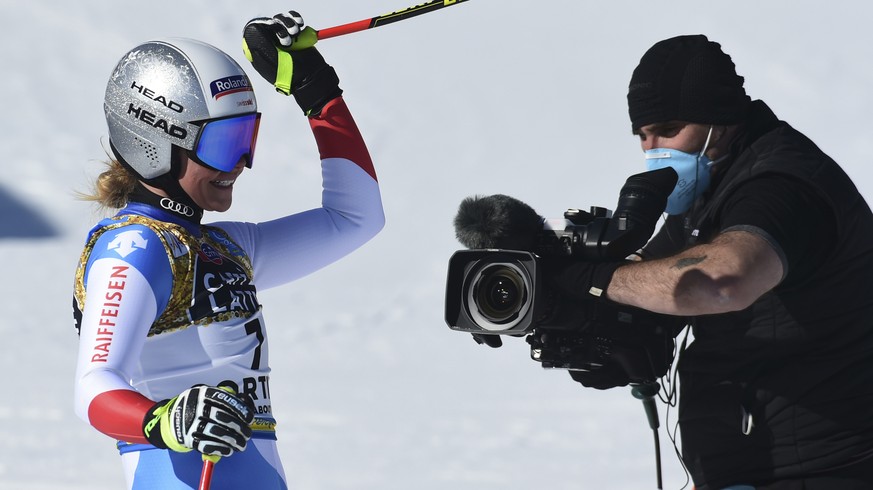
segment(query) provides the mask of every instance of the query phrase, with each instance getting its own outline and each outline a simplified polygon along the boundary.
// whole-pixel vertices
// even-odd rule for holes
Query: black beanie
[[[688,35],[666,39],[655,44],[644,54],[632,75],[627,95],[629,114],[633,131],[649,124],[675,121],[725,125],[741,123],[745,116],[750,102],[743,87],[744,78],[736,74],[735,66],[730,57],[721,50],[720,44],[710,41],[703,35]]]

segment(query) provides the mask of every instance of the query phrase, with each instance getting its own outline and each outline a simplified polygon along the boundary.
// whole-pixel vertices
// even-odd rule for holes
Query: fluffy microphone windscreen
[[[536,239],[543,227],[543,217],[539,215],[527,204],[509,196],[498,194],[489,196],[476,196],[465,198],[461,203],[454,221],[456,237],[465,247],[472,249],[506,249],[532,251]]]

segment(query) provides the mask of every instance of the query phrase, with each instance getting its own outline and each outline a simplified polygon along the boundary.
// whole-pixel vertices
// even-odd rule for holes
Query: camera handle
[[[657,489],[663,489],[659,435],[658,431],[660,424],[655,397],[660,390],[660,384],[654,381],[647,383],[632,385],[631,394],[636,398],[642,401],[645,410],[649,425],[653,432],[655,447],[656,467]]]

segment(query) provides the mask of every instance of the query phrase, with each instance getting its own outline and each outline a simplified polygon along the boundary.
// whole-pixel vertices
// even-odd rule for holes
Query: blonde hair
[[[98,177],[94,184],[90,193],[80,193],[79,198],[86,201],[94,202],[105,208],[120,209],[127,205],[130,195],[134,189],[138,178],[126,169],[116,159],[111,159],[105,162],[106,168]]]

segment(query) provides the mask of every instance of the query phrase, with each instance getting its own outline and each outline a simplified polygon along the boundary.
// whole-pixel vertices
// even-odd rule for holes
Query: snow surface
[[[272,387],[283,459],[292,488],[308,490],[373,489],[544,489],[655,488],[653,443],[641,405],[625,388],[603,392],[581,388],[563,372],[545,371],[528,358],[527,344],[511,338],[503,349],[491,350],[444,326],[442,307],[447,259],[459,247],[451,225],[458,203],[467,195],[502,193],[524,200],[545,216],[558,217],[567,207],[613,206],[626,176],[644,170],[642,155],[628,128],[625,100],[627,81],[640,56],[655,41],[678,34],[706,33],[732,55],[752,97],[761,98],[840,162],[869,198],[873,189],[868,116],[873,110],[871,6],[865,3],[794,0],[700,2],[472,0],[464,4],[376,30],[324,41],[318,47],[335,68],[378,168],[388,225],[378,237],[348,258],[294,284],[261,293],[271,337]],[[0,370],[5,373],[0,408],[0,489],[115,489],[124,481],[113,442],[76,418],[71,408],[76,344],[70,310],[72,277],[84,235],[100,215],[91,205],[73,199],[97,176],[107,143],[102,104],[105,81],[120,56],[139,42],[162,36],[191,36],[219,46],[241,62],[240,31],[246,19],[295,7],[315,27],[333,26],[405,7],[403,0],[195,1],[0,1],[2,115],[0,145],[6,153],[0,179],[0,256],[3,260]],[[294,101],[277,95],[247,64],[264,114],[256,164],[237,184],[235,206],[225,216],[207,215],[207,219],[264,220],[319,204],[320,174],[314,141]],[[680,489],[687,480],[661,427],[666,488]]]

